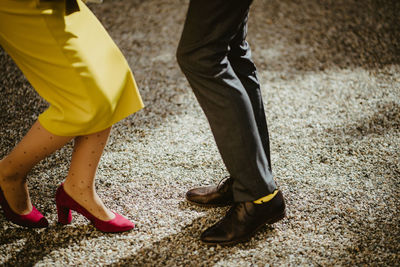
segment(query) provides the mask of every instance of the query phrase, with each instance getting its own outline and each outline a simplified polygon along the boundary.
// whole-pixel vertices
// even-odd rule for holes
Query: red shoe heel
[[[71,210],[73,210],[81,214],[91,221],[95,227],[99,230],[103,232],[122,232],[130,230],[134,228],[134,224],[130,221],[122,216],[114,212],[116,218],[106,221],[104,221],[97,218],[88,211],[68,195],[65,191],[62,183],[57,190],[56,197],[56,202],[58,213],[58,221],[62,224],[66,224],[70,223],[72,219]]]
[[[58,221],[58,223],[60,223],[64,225],[70,224],[72,221],[72,217],[71,210],[68,208],[63,207],[59,205],[57,205]]]
[[[69,208],[62,204],[64,201],[63,194],[65,193],[64,190],[60,190],[61,186],[57,189],[56,196],[56,203],[58,218],[58,222],[64,225],[70,224],[72,221],[72,216],[71,211]]]
[[[6,218],[10,221],[18,225],[30,228],[44,228],[48,226],[48,222],[46,218],[33,206],[32,207],[32,211],[28,214],[24,215],[20,215],[12,211],[6,200],[2,190],[0,189],[0,204],[4,212]]]

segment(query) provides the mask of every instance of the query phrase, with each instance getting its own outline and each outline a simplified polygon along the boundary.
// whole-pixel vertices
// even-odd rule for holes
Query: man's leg
[[[233,180],[233,191],[235,202],[251,201],[272,193],[276,188],[266,153],[260,135],[250,96],[243,85],[228,57],[231,43],[241,30],[246,20],[251,0],[191,0],[186,21],[177,55],[178,61],[207,117],[223,160]],[[241,64],[235,64],[237,68]]]
[[[233,191],[234,204],[223,219],[205,231],[201,238],[204,243],[212,244],[230,245],[245,241],[251,237],[260,227],[267,223],[273,223],[285,217],[285,203],[281,192],[276,189],[270,166],[268,135],[261,96],[254,65],[251,61],[249,48],[245,46],[244,37],[240,39],[239,35],[245,36],[242,32],[245,26],[251,0],[191,0],[186,21],[177,55],[179,63],[208,119],[219,150],[231,177],[230,181],[234,184],[226,183],[221,187],[199,188],[200,195],[205,195],[207,200],[216,198],[218,200],[212,204],[221,204],[221,200],[229,199],[227,192]]]
[[[228,58],[235,73],[240,80],[246,91],[250,99],[252,105],[257,126],[266,157],[268,162],[268,166],[271,170],[270,150],[269,137],[263,101],[259,82],[258,80],[256,67],[252,60],[252,56],[250,46],[246,40],[247,34],[247,17],[240,30],[233,40],[229,43],[230,50],[228,54]]]

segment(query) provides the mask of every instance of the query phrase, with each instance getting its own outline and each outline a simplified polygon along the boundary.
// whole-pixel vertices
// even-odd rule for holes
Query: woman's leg
[[[11,209],[18,214],[27,214],[32,210],[32,206],[27,188],[26,177],[30,170],[39,162],[46,157],[62,147],[74,137],[69,137],[57,136],[52,134],[42,127],[40,123],[37,120],[32,127],[24,137],[10,153],[0,161],[0,186]]]
[[[41,126],[39,122],[35,123],[18,145],[4,158],[0,162],[0,186],[10,207],[18,214],[28,214],[32,209],[26,181],[27,174],[38,162],[62,147],[73,138],[53,135]],[[98,164],[110,132],[110,128],[100,132],[85,136],[76,137],[74,149],[71,162],[71,166],[66,180],[64,186],[65,191],[74,199],[99,219],[104,220],[109,220],[114,218],[114,214],[105,207],[95,190],[94,180]]]
[[[68,195],[72,197],[77,202],[96,217],[101,220],[109,220],[114,218],[115,216],[112,212],[105,207],[95,190],[95,185],[94,181],[98,164],[99,162],[110,132],[111,127],[107,129],[94,134],[84,136],[76,137],[74,149],[72,156],[70,169],[64,185],[64,189]]]

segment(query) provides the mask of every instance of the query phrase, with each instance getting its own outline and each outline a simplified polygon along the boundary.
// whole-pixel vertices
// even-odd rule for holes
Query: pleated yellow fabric
[[[134,79],[126,60],[120,51],[101,24],[84,3],[78,0],[79,11],[69,15],[65,15],[65,0],[44,1],[34,0],[0,0],[0,44],[14,60],[37,92],[50,104],[48,109],[39,116],[40,123],[51,133],[62,136],[77,136],[91,134],[105,129],[122,119],[144,107]]]

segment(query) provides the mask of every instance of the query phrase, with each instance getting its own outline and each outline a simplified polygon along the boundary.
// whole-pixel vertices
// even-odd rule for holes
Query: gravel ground
[[[188,2],[184,0],[115,0],[91,6],[126,56],[134,72],[146,105],[145,109],[115,125],[98,171],[97,187],[101,196],[109,207],[131,218],[138,225],[134,231],[121,234],[104,234],[97,231],[81,216],[76,215],[73,225],[65,227],[56,225],[55,190],[66,174],[71,153],[70,144],[39,164],[28,177],[32,201],[52,222],[48,229],[34,230],[24,229],[7,222],[0,211],[0,264],[20,266],[76,265],[183,266],[361,266],[399,266],[400,258],[400,114],[400,2],[371,0],[328,0],[324,1],[256,0],[252,8],[249,30],[249,38],[261,80],[270,130],[273,166],[277,182],[287,198],[288,214],[286,219],[272,226],[266,226],[250,242],[232,247],[208,247],[199,242],[199,234],[223,215],[226,209],[205,209],[191,206],[184,201],[184,192],[194,186],[216,183],[227,174],[217,151],[206,121],[185,79],[178,68],[174,56]],[[0,157],[5,156],[26,132],[46,105],[36,94],[8,56],[0,50]]]

